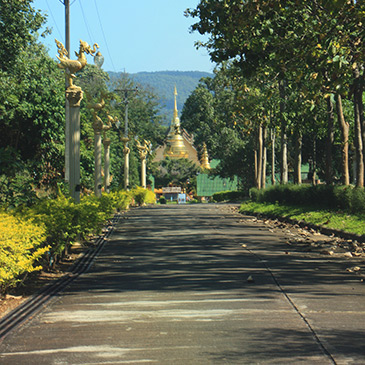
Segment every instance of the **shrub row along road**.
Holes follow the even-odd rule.
[[[87,273],[83,274],[47,305],[42,311],[5,337],[0,347],[0,364],[122,364],[126,363],[191,364],[358,364],[365,363],[364,333],[365,329],[365,286],[357,272],[346,271],[347,266],[363,264],[362,258],[349,259],[296,250],[287,244],[284,235],[273,231],[247,217],[242,217],[228,205],[181,205],[155,206],[130,210],[119,223]]]

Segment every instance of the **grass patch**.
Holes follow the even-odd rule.
[[[328,228],[359,235],[365,235],[365,214],[349,214],[345,212],[314,208],[309,206],[293,206],[280,204],[262,203],[248,201],[241,204],[240,212],[245,213],[258,213],[272,216],[289,218],[299,221],[303,221]]]

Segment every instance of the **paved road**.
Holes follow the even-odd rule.
[[[203,205],[169,206],[149,207],[131,210],[119,222],[114,232],[88,272],[81,276],[36,316],[8,335],[0,346],[0,364],[137,364],[142,363],[179,364],[365,364],[365,286],[354,273],[345,272],[349,263],[344,259],[313,255],[288,250],[284,237],[234,213],[225,205]],[[358,260],[357,265],[364,263]]]

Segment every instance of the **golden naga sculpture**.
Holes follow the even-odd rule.
[[[99,111],[105,107],[105,102],[104,97],[107,96],[103,93],[101,93],[100,100],[99,102],[93,103],[89,100],[91,100],[91,96],[85,91],[86,96],[89,101],[87,105],[87,108],[92,109],[95,111],[93,112],[98,112]]]
[[[65,48],[63,44],[56,39],[55,40],[58,49],[58,53],[59,55],[62,59],[66,59],[68,58],[67,55],[68,57],[68,52]]]
[[[56,42],[59,56],[56,56],[60,62],[58,65],[59,68],[65,70],[68,81],[69,87],[74,87],[72,79],[76,77],[75,74],[76,72],[81,70],[87,63],[85,53],[92,55],[94,55],[99,47],[96,43],[93,45],[93,49],[89,46],[87,42],[80,40],[79,52],[74,51],[77,57],[77,60],[72,60],[68,58],[67,51],[61,42],[59,42],[56,38]]]
[[[107,117],[108,121],[106,126],[104,126],[103,130],[108,130],[112,128],[112,123],[116,123],[118,121],[118,117],[113,117],[108,113],[107,112]]]
[[[150,150],[150,145],[151,145],[150,141],[144,139],[143,142],[143,144],[140,143],[138,139],[135,139],[137,148],[139,152],[140,156],[141,159],[146,157]]]
[[[103,125],[102,130],[103,128],[103,134],[104,140],[107,140],[106,133],[106,132],[112,128],[112,123],[116,123],[118,121],[118,117],[112,117],[107,111],[107,117],[108,121],[106,125]]]

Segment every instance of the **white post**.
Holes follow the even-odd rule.
[[[103,142],[104,148],[104,188],[106,193],[109,193],[110,189],[110,148],[111,140],[108,138],[104,138]]]
[[[143,156],[141,159],[141,186],[144,188],[146,188],[146,156]]]
[[[97,197],[101,197],[101,187],[102,189],[101,180],[101,131],[95,130],[94,131],[94,156],[95,160],[94,177],[94,192]]]
[[[80,103],[83,97],[83,93],[80,87],[72,86],[66,89],[66,97],[69,103],[70,132],[70,161],[69,182],[70,190],[70,194],[77,204],[80,202]]]

